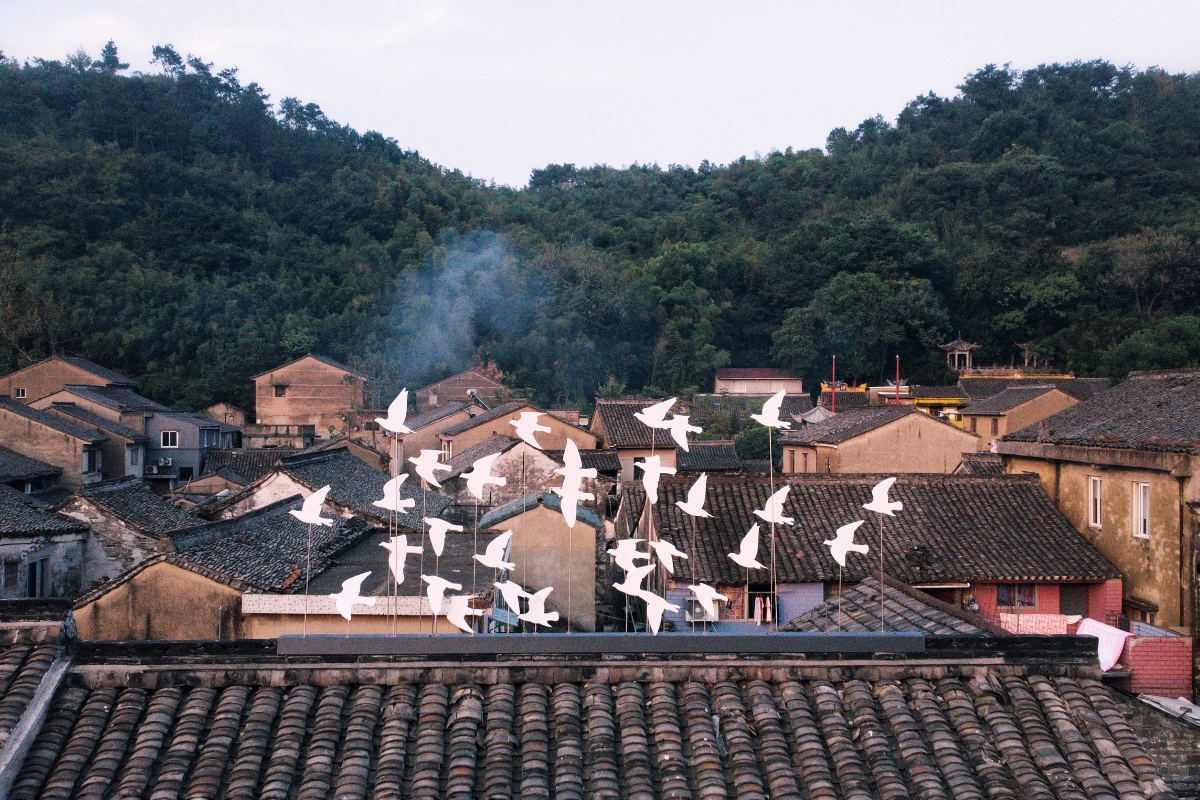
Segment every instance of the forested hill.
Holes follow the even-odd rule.
[[[309,350],[348,360],[392,386],[438,377],[478,359],[496,363],[509,383],[548,404],[588,404],[596,391],[684,392],[709,386],[715,367],[775,364],[802,370],[811,381],[827,376],[828,355],[838,354],[839,376],[878,381],[899,353],[908,376],[925,383],[946,379],[935,344],[957,334],[984,344],[981,360],[1008,364],[1024,343],[1057,367],[1091,375],[1200,364],[1200,77],[1123,69],[1101,62],[1048,66],[1022,72],[988,66],[966,78],[956,97],[918,96],[893,124],[879,117],[831,133],[825,148],[688,168],[547,166],[521,191],[486,184],[430,162],[378,133],[360,134],[291,97],[273,103],[263,88],[163,46],[154,50],[163,74],[129,74],[111,43],[99,57],[0,64],[0,366],[6,371],[52,352],[76,352],[135,376],[155,399],[197,408],[218,400],[250,404],[250,376]]]

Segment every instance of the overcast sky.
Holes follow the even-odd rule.
[[[844,2],[840,3],[496,2],[252,2],[73,2],[50,0],[1,0],[0,50],[14,58],[59,58],[81,47],[94,57],[110,37],[134,70],[156,71],[148,62],[153,44],[170,43],[221,68],[237,66],[242,83],[259,82],[276,102],[288,95],[319,104],[329,117],[362,131],[377,130],[438,163],[516,187],[526,184],[531,169],[551,163],[696,165],[705,159],[720,163],[777,149],[822,147],[830,130],[879,114],[893,121],[908,100],[927,91],[950,96],[966,74],[991,62],[1025,69],[1043,63],[1098,59],[1177,72],[1200,72],[1200,3],[1009,2],[987,3]]]

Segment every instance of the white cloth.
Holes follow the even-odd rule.
[[[1076,635],[1097,637],[1099,641],[1098,648],[1098,655],[1101,668],[1105,672],[1113,668],[1119,659],[1123,650],[1125,641],[1131,634],[1127,632],[1086,617],[1081,621]]]

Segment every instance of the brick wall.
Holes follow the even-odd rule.
[[[1135,694],[1151,694],[1171,698],[1184,697],[1190,699],[1192,694],[1191,687],[1192,655],[1193,640],[1189,637],[1173,636],[1158,637],[1128,637],[1120,661],[1130,668],[1131,675],[1127,687],[1122,687]]]
[[[1090,585],[1088,591],[1088,617],[1112,626],[1117,626],[1122,607],[1122,580],[1118,578],[1109,580],[1103,583]]]

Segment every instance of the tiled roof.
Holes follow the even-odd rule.
[[[118,411],[126,412],[149,411],[169,411],[167,407],[141,395],[127,387],[79,385],[65,385],[64,390],[79,397]]]
[[[1174,798],[1106,686],[1086,670],[1037,660],[1032,666],[943,661],[895,666],[883,659],[843,666],[772,667],[769,661],[741,658],[736,665],[698,660],[682,665],[648,657],[629,664],[589,661],[574,669],[518,659],[465,664],[449,659],[388,664],[297,664],[263,656],[232,669],[177,664],[146,670],[97,669],[84,679],[62,682],[13,786],[13,798],[92,796],[98,797],[433,798],[677,799],[818,800],[888,798],[925,800]]]
[[[470,403],[448,402],[406,419],[405,425],[414,432],[426,427],[455,414],[473,407],[479,407],[477,403]]]
[[[880,630],[881,594],[884,623],[887,631],[915,631],[931,636],[958,635],[978,636],[1007,635],[1006,631],[990,624],[978,616],[952,606],[885,576],[882,584],[877,576],[870,576],[806,613],[786,622],[779,630],[816,632],[820,631],[873,632]]]
[[[788,370],[775,368],[720,368],[715,371],[715,378],[725,380],[768,379],[799,379],[798,375]]]
[[[583,449],[578,451],[583,469],[595,468],[600,476],[619,472],[621,468],[619,455],[615,450],[601,449]],[[545,454],[560,464],[564,463],[562,450],[543,450]]]
[[[463,387],[472,388],[480,387],[491,389],[504,389],[503,384],[473,370],[469,370],[451,376],[424,387],[417,391],[424,393],[445,388],[459,388]]]
[[[82,488],[80,494],[97,507],[125,523],[145,533],[162,535],[203,525],[203,521],[179,509],[149,489],[140,479],[133,477],[93,484]]]
[[[864,391],[857,391],[839,390],[834,392],[822,390],[819,400],[821,404],[828,407],[833,405],[834,395],[836,395],[836,409],[842,409],[858,408],[871,405],[871,393]]]
[[[211,474],[218,473],[222,470],[230,470],[243,478],[247,483],[252,482],[272,471],[280,459],[284,457],[297,455],[299,451],[292,449],[273,448],[269,449],[209,449],[205,457],[203,474]]]
[[[468,522],[464,532],[447,531],[441,556],[436,558],[428,539],[422,540],[420,534],[407,534],[409,546],[424,546],[424,553],[408,555],[405,562],[404,579],[397,593],[401,597],[424,593],[425,586],[419,575],[437,575],[452,582],[463,584],[462,593],[471,593],[474,580],[474,590],[478,595],[490,591],[495,578],[495,571],[478,564],[474,559],[475,553],[483,553],[487,546],[501,532],[488,532],[481,529],[477,537]],[[362,584],[361,594],[365,596],[387,596],[390,590],[390,575],[387,563],[388,553],[379,545],[389,537],[387,531],[378,531],[369,535],[331,560],[329,566],[310,585],[310,594],[330,594],[340,590],[343,580],[370,570],[371,574]]]
[[[518,399],[506,402],[488,411],[458,423],[441,431],[442,435],[453,436],[489,422],[527,407],[532,408],[527,400]]]
[[[1004,475],[1003,461],[999,454],[988,452],[963,452],[962,461],[957,471],[960,474],[977,475]]]
[[[959,379],[959,385],[972,400],[979,400],[993,395],[1011,386],[1050,385],[1079,400],[1084,400],[1110,387],[1111,381],[1106,378],[1048,378],[1035,376],[1018,378],[1012,377],[964,376]]]
[[[449,472],[437,472],[439,482],[456,478],[464,472],[469,471],[476,460],[495,454],[505,452],[520,443],[520,439],[494,434],[481,442],[460,452],[445,463],[451,468]]]
[[[965,341],[960,337],[950,342],[937,345],[940,349],[947,351],[952,351],[973,350],[982,346],[980,344],[972,343]]]
[[[668,450],[674,449],[675,445],[668,431],[650,429],[634,417],[634,413],[661,401],[653,399],[631,400],[613,400],[597,399],[594,413],[599,419],[603,429],[605,447],[620,449],[635,448],[650,449],[652,432],[654,447]]]
[[[62,468],[36,459],[27,457],[5,447],[0,447],[0,484],[20,480],[27,480],[62,475]]]
[[[299,455],[285,458],[280,469],[289,476],[313,490],[330,485],[328,500],[374,520],[387,521],[391,513],[372,504],[383,497],[383,486],[389,478],[347,450],[337,449],[329,452],[312,455]],[[415,529],[422,527],[421,516],[438,517],[450,503],[450,499],[442,495],[422,490],[410,480],[400,485],[400,493],[403,498],[412,498],[416,501],[414,509],[396,514],[399,524]]]
[[[136,382],[128,377],[108,368],[102,366],[86,358],[66,355],[58,355],[50,357],[17,371],[19,372],[52,361],[60,361],[89,373],[101,380],[113,385],[136,386]]]
[[[1033,400],[1056,388],[1049,385],[1008,387],[994,395],[980,400],[973,401],[962,409],[962,414],[991,415],[1001,415],[1017,407]]]
[[[878,406],[869,408],[853,409],[838,413],[822,422],[806,425],[798,430],[785,432],[779,439],[780,443],[791,444],[838,444],[913,414],[920,414],[939,424],[949,425],[959,432],[963,430],[940,418],[927,415],[911,406]]]
[[[28,707],[45,675],[59,655],[59,649],[55,646],[18,645],[0,646],[0,746],[7,742]]]
[[[143,442],[148,441],[148,437],[144,434],[87,410],[72,403],[55,402],[49,410],[56,413],[68,416],[82,424],[99,430],[105,433],[110,433],[133,442]]]
[[[1200,371],[1132,374],[1126,381],[1111,389],[1096,395],[1035,424],[1003,437],[1002,442],[1045,442],[1053,444],[1173,452],[1200,453]]]
[[[32,536],[57,534],[86,531],[85,527],[76,520],[44,509],[41,503],[5,485],[0,485],[0,535]]]
[[[885,522],[885,574],[908,584],[924,584],[969,581],[1027,580],[1031,581],[1098,580],[1120,577],[1120,572],[1063,517],[1033,474],[986,477],[952,475],[899,475],[890,496],[904,503],[904,510]],[[775,476],[775,486],[792,485],[784,513],[795,518],[795,526],[776,525],[777,580],[788,583],[836,581],[839,569],[822,542],[833,538],[836,528],[859,519],[867,522],[858,532],[857,541],[871,545],[870,556],[849,555],[844,579],[855,583],[878,568],[878,518],[861,507],[871,499],[871,487],[885,476],[837,475]],[[712,518],[688,518],[674,503],[685,499],[692,480],[665,476],[660,481],[653,529],[681,550],[691,552],[693,535],[696,539],[695,579],[711,583],[736,584],[744,582],[746,571],[728,558],[755,521],[753,509],[762,509],[771,493],[768,481],[760,476],[716,476],[709,476],[705,506]],[[761,524],[759,561],[770,564],[769,526]]]
[[[742,470],[742,466],[733,441],[725,440],[708,440],[689,442],[690,451],[676,450],[676,469],[681,472],[730,472]]]
[[[16,401],[9,397],[0,397],[0,409],[23,417],[43,426],[66,434],[89,444],[97,444],[108,440],[103,434],[45,411],[38,410]]]
[[[199,414],[187,412],[164,411],[157,414],[160,416],[175,420],[181,423],[190,424],[202,429],[211,429],[216,428],[223,432],[234,432],[241,431],[240,427]]]
[[[641,481],[624,481],[620,486],[620,498],[617,515],[614,521],[615,532],[617,539],[630,538],[635,532],[646,502],[647,497]]]
[[[926,386],[916,385],[910,387],[910,396],[917,398],[956,398],[967,399],[968,395],[961,387],[956,385],[948,386]]]
[[[561,512],[561,499],[553,493],[532,493],[492,510],[478,521],[480,530],[496,527],[510,519],[536,507],[542,505],[551,510]],[[577,507],[577,521],[587,524],[598,530],[602,530],[602,523],[598,516],[582,507]]]
[[[264,371],[252,377],[251,380],[253,380],[291,365],[299,362],[307,358],[312,358],[327,365],[354,375],[360,378],[369,379],[369,377],[346,365],[326,356],[310,353],[278,366]]]

